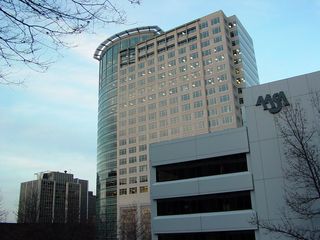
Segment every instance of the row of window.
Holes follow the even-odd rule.
[[[127,152],[127,149],[121,149],[119,151],[119,155],[126,155],[127,153],[128,152],[129,154],[136,153],[137,151],[137,147],[135,146],[128,148],[128,150]],[[138,148],[139,152],[146,151],[147,149],[147,145],[145,144],[141,145],[139,145]],[[124,138],[122,141],[126,141]]]
[[[192,83],[184,83],[182,84],[178,87],[173,87],[168,89],[168,90],[163,87],[159,89],[158,93],[151,94],[147,96],[137,98],[127,101],[127,97],[121,97],[121,99],[119,95],[119,102],[120,106],[126,107],[129,106],[135,106],[138,104],[143,104],[148,100],[153,100],[157,99],[157,94],[159,99],[163,98],[168,95],[175,95],[179,92],[183,94],[182,96],[184,96],[183,92],[188,92],[194,88],[198,88],[202,85],[200,80],[196,81],[193,81]],[[217,86],[217,92],[224,92],[229,90],[228,84],[225,84]],[[210,87],[209,89],[207,86],[207,94],[210,95],[216,92],[214,87]],[[212,78],[205,80],[205,85],[214,84],[214,80],[215,79]],[[156,103],[152,103],[148,104],[148,110],[156,109],[156,107],[152,108]],[[200,89],[191,93],[193,94],[191,95],[199,93]],[[158,102],[164,103],[163,101],[168,99],[163,99]],[[220,83],[223,80],[219,80]],[[131,98],[135,96],[131,95]],[[168,100],[171,101],[176,101],[174,100]],[[222,77],[225,75],[221,75]],[[142,112],[144,112],[143,109]]]
[[[220,23],[220,18],[218,17],[216,17],[210,20],[212,26],[213,25]],[[199,29],[203,29],[208,27],[208,21],[204,21],[204,22],[199,23]]]
[[[128,128],[128,131],[123,131],[127,129],[126,126],[120,126],[120,127],[119,135],[124,137],[127,132],[130,136],[132,134],[136,134],[137,132],[142,133],[146,132],[148,128],[149,131],[155,129],[159,127],[165,127],[169,126],[169,121],[168,119],[164,119],[160,120],[160,123],[155,122],[156,118],[156,112],[155,112],[150,115],[149,113],[149,121],[153,121],[147,125],[149,126],[144,125],[136,127],[132,127]],[[198,111],[194,113],[187,113],[180,116],[171,117],[170,120],[170,124],[176,124],[180,122],[184,122],[191,121],[192,119],[192,114],[195,119],[203,117],[203,111]],[[137,152],[137,148],[136,147],[132,147],[127,150],[126,149],[122,149],[119,151],[119,155],[123,155],[136,153]],[[182,111],[189,111],[191,107],[189,103],[182,105]],[[197,101],[195,102],[196,106],[195,105],[194,109],[202,107],[203,102],[201,101]],[[166,117],[168,115],[166,115],[162,117]],[[145,151],[147,150],[143,150],[141,151]],[[167,110],[162,110],[165,111]]]
[[[119,165],[124,165],[128,163],[133,163],[137,162],[137,158],[136,156],[132,156],[128,158],[128,160],[127,162],[127,158],[120,158],[119,161]],[[138,156],[139,162],[143,162],[147,161],[147,155],[146,154]],[[146,139],[145,140],[145,135],[142,136],[144,136],[143,138],[140,136],[139,135],[139,141],[145,141]],[[141,137],[141,140],[140,138]]]
[[[224,174],[247,171],[247,163],[245,154],[234,154],[236,155],[231,155],[220,157],[207,158],[205,159],[191,161],[173,164],[164,165],[156,167],[156,181],[158,182],[178,180],[201,177],[217,175]]]
[[[220,120],[220,118],[211,119],[208,121],[209,127],[217,127],[221,125],[228,125],[233,123],[234,122],[233,117],[234,116],[228,115],[227,116],[223,116]],[[210,113],[210,110],[209,111]]]
[[[131,177],[129,177],[129,184],[136,184],[138,182],[138,178],[135,176]],[[148,176],[146,175],[142,175],[144,176],[139,176],[139,182],[141,183],[149,181],[148,180]],[[119,185],[124,185],[128,184],[127,178],[120,178],[119,181]]]
[[[137,194],[138,192],[138,187],[134,187],[127,189],[128,188],[123,188],[119,189],[119,195],[135,194]],[[148,186],[140,186],[139,189],[139,193],[145,193],[148,192]]]
[[[195,53],[190,53],[189,56],[182,56],[178,58],[178,63],[181,64],[186,63],[188,59],[189,60],[195,60],[199,58],[199,53],[197,52],[193,52]],[[221,45],[211,49],[203,50],[202,52],[204,56],[207,56],[212,54],[213,53],[218,53],[224,50],[223,45]],[[169,60],[167,64],[162,63],[158,64],[157,69],[158,71],[162,71],[164,70],[166,66],[170,68],[174,66],[176,66],[176,59],[172,59],[174,60]],[[154,67],[149,67],[148,69],[139,71],[137,75],[139,76],[137,77],[143,77],[147,74],[151,74],[155,73],[156,68]],[[208,40],[203,42],[201,44],[202,48],[206,47],[210,45],[210,41]],[[135,80],[135,73],[129,74],[131,73],[129,73],[128,80],[129,81]],[[215,57],[215,61],[218,62],[223,60],[224,58],[225,57],[220,55]],[[126,75],[126,69],[122,69],[120,72],[120,77]],[[175,53],[176,52],[169,52],[168,54],[168,58],[174,57]],[[127,79],[123,78],[120,78],[120,83],[125,83]],[[131,71],[132,67],[128,67],[128,72],[132,72]],[[160,62],[165,58],[161,57],[161,61]],[[204,63],[204,65],[209,65],[206,63]],[[211,64],[213,63],[211,59]],[[191,64],[195,64],[197,63],[193,63]],[[176,70],[171,70],[174,71]]]
[[[133,82],[127,85],[121,86],[119,88],[119,96],[120,100],[127,98],[127,93],[130,98],[134,97],[137,91],[137,95],[145,95],[148,91],[148,93],[156,91],[155,83],[151,84],[153,86],[143,87],[146,83],[146,79],[142,79],[137,82]],[[189,74],[182,75],[177,78],[173,78],[168,80],[160,81],[157,83],[159,90],[165,88],[172,87],[168,93],[174,94],[175,89],[178,82],[177,80],[181,81],[181,84],[190,84],[185,82],[187,82],[193,79],[200,77],[200,71],[196,71]],[[204,74],[206,78],[205,83],[208,84],[214,84],[215,80],[219,82],[223,81],[227,79],[226,73],[223,73],[214,78],[210,76],[215,70],[217,73],[226,69],[226,64],[220,64],[220,65],[204,69]],[[192,87],[196,87],[201,85],[201,81],[199,80],[190,83]],[[158,74],[159,80],[165,79],[166,73]],[[192,63],[191,65],[194,69],[197,68],[197,61],[194,66]],[[167,75],[175,75],[170,70]],[[186,66],[182,66],[182,70],[189,68]],[[153,76],[152,81],[156,81],[155,76]],[[180,86],[181,91],[188,89],[185,89]],[[138,101],[143,102],[143,98]],[[149,84],[149,77],[147,81]],[[211,62],[211,59],[208,60]]]
[[[250,191],[240,191],[238,192],[233,192],[214,194],[201,195],[193,196],[162,199],[157,199],[157,216],[188,214],[203,213],[213,212],[232,211],[252,209]]]
[[[222,27],[219,26],[215,27],[211,29],[211,33],[215,35],[216,34],[220,33],[221,32],[221,28]],[[204,31],[200,33],[200,39],[203,39],[209,37],[209,31]]]
[[[252,230],[246,230],[244,231],[235,231],[215,232],[206,232],[186,233],[181,233],[163,234],[159,234],[158,236],[158,240],[255,240],[255,232]]]
[[[206,127],[206,125],[204,121],[198,121],[192,124],[185,124],[181,126],[173,127],[170,129],[164,129],[159,131],[151,132],[148,134],[149,138],[149,140],[153,140],[159,138],[166,137],[170,134],[175,136],[181,133],[185,133],[190,132],[195,129],[202,129]],[[179,122],[179,118],[177,117],[173,117],[175,118],[171,118],[172,125],[173,124],[178,124]],[[127,134],[126,129],[119,131],[119,133],[120,137],[128,135]],[[187,115],[189,115],[184,117],[184,121],[191,121],[191,115],[187,114]],[[130,128],[128,132],[129,134],[134,133],[136,133],[136,131],[130,131]],[[146,135],[143,135],[143,138],[146,138]]]
[[[119,175],[124,175],[128,173],[131,174],[137,173],[138,167],[139,169],[140,174],[142,172],[147,172],[148,168],[148,166],[146,165],[139,165],[141,166],[137,166],[129,167],[127,172],[127,168],[120,168],[119,171]]]

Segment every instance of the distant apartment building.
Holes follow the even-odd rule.
[[[149,179],[149,144],[157,142],[202,134],[242,126],[241,107],[243,103],[242,89],[259,83],[254,51],[251,38],[236,16],[227,17],[221,10],[164,32],[157,26],[140,27],[118,33],[105,40],[97,49],[94,56],[100,62],[99,85],[98,142],[97,157],[97,218],[99,239],[117,239],[117,223],[121,221],[121,211],[135,207],[140,212],[145,212],[150,206]]]
[[[95,224],[96,220],[95,217],[96,219],[96,198],[95,194],[94,196],[92,191],[89,191],[88,194],[88,223]]]
[[[21,183],[18,217],[18,223],[86,223],[88,220],[88,181],[80,179],[74,178],[73,174],[65,172],[42,172],[37,174],[37,179],[35,180]]]

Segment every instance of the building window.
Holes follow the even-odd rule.
[[[221,32],[221,30],[220,26],[213,28],[212,31],[213,34],[216,34]]]
[[[172,60],[168,62],[168,66],[171,67],[176,65],[176,60],[174,60],[176,59]]]
[[[208,58],[208,59],[203,60],[203,65],[206,66],[212,64],[212,58]]]
[[[255,232],[251,230],[245,230],[243,231],[235,231],[215,232],[206,232],[186,233],[178,233],[162,234],[158,234],[158,240],[202,240],[207,239],[222,240],[255,240]]]
[[[119,140],[119,146],[127,145],[126,144],[126,139],[123,139]]]
[[[209,123],[209,127],[217,127],[219,124],[219,119],[213,119],[208,122]]]
[[[138,117],[138,120],[141,124],[141,122],[145,122],[146,120],[146,115],[143,115]],[[139,129],[139,131],[140,131],[140,130]]]
[[[211,49],[209,49],[202,51],[203,58],[204,57],[210,55],[211,55]]]
[[[149,130],[151,130],[157,128],[157,122],[153,122],[149,123],[149,127],[148,125]]]
[[[186,49],[184,46],[182,49],[181,47],[178,51],[179,55],[181,55],[186,53]]]
[[[182,121],[191,121],[191,114],[185,114],[183,115],[182,116]]]
[[[206,21],[199,24],[199,29],[207,28],[208,26],[208,22]]]
[[[125,175],[127,173],[127,169],[126,168],[122,168],[120,169],[119,170],[119,175]]]
[[[218,17],[214,18],[211,20],[211,25],[214,25],[220,23],[220,18]]]
[[[152,139],[156,139],[157,137],[157,132],[151,132],[153,133],[149,133],[149,138]]]
[[[175,56],[175,51],[172,51],[168,53],[168,58],[171,58]]]
[[[164,137],[168,136],[168,129],[163,129],[165,130],[161,130],[160,133],[160,137]]]
[[[143,193],[148,192],[148,186],[141,186],[140,189],[140,193]]]
[[[230,124],[234,121],[233,120],[232,116],[224,116],[222,119],[222,123],[226,125],[229,124]]]
[[[127,159],[125,158],[123,158],[119,160],[119,165],[125,165],[127,163]]]
[[[137,172],[137,167],[130,167],[129,170],[129,174],[132,174]]]
[[[176,87],[172,88],[171,89],[170,87],[169,92],[170,95],[178,93],[178,88]]]
[[[146,175],[141,176],[139,178],[139,182],[147,182],[148,180],[148,176]]]
[[[189,50],[192,51],[197,49],[197,43],[195,43],[189,46]]]
[[[216,98],[214,97],[209,99],[208,100],[208,105],[212,105],[216,104]]]
[[[215,46],[214,51],[216,53],[222,51],[223,51],[223,45],[220,45],[216,47]]]
[[[133,184],[137,183],[137,177],[129,177],[129,184]]]
[[[190,103],[186,103],[188,104],[183,104],[181,108],[182,108],[182,111],[187,111],[191,109]]]
[[[201,32],[200,35],[200,39],[201,39],[205,38],[209,36],[209,32],[207,31],[203,32]]]
[[[217,35],[214,39],[214,43],[217,43],[222,41],[222,37],[220,34],[218,37]]]
[[[124,189],[119,189],[119,195],[126,195],[127,193],[127,189],[126,188]]]
[[[201,90],[200,90],[193,92],[193,98],[196,98],[202,96]]]
[[[194,102],[194,108],[198,108],[203,106],[203,101],[202,100]]]
[[[252,209],[250,194],[250,191],[241,191],[237,192],[225,193],[202,195],[185,197],[162,199],[157,200],[157,212],[158,216],[175,215],[185,214],[204,213],[215,212],[232,211]]]
[[[208,114],[209,116],[213,116],[217,115],[218,112],[216,108],[212,108],[208,110]]]
[[[146,140],[146,135],[140,135],[139,138],[139,142],[145,142]]]
[[[139,152],[146,151],[147,149],[147,145],[145,144],[143,145],[139,145]]]
[[[151,112],[148,116],[150,121],[151,120],[155,120],[156,118],[156,112],[152,113]]]
[[[221,103],[226,102],[230,100],[230,96],[227,94],[228,95],[224,95],[220,96],[220,101]]]
[[[176,106],[172,108],[170,108],[170,114],[174,114],[179,112],[179,108],[180,107]]]
[[[192,84],[192,87],[196,88],[194,87],[200,87],[201,86],[201,82],[199,79],[198,81],[194,81]]]
[[[179,117],[177,116],[178,117],[174,117],[170,119],[170,123],[173,124],[175,124],[179,122]]]
[[[195,112],[194,111],[194,116],[197,120],[197,118],[202,118],[204,114],[203,110]]]
[[[134,157],[129,157],[129,163],[135,163],[137,161],[136,156],[132,156]]]
[[[130,137],[129,140],[129,144],[133,144],[136,143],[136,137]]]
[[[136,194],[137,192],[137,187],[132,187],[134,188],[129,188],[129,194]]]
[[[160,55],[159,57],[158,55],[158,62],[160,62],[164,60],[164,55]]]
[[[147,155],[140,155],[139,158],[139,162],[142,162],[147,161]]]
[[[126,185],[127,183],[127,178],[120,178],[119,180],[119,184],[122,185]]]
[[[179,69],[180,73],[188,71],[187,70],[187,65],[186,65],[179,67]]]
[[[147,165],[143,165],[139,166],[139,172],[146,172],[147,170]]]
[[[167,106],[167,100],[165,99],[166,100],[161,100],[159,103],[159,107],[163,107]]]
[[[206,89],[207,95],[211,95],[215,93],[215,89],[213,86],[212,88],[208,88],[207,91]]]
[[[224,105],[226,106],[222,106],[221,109],[221,113],[224,113],[231,112],[232,109],[230,105]]]
[[[177,104],[178,102],[178,97],[173,97],[169,99],[169,103],[172,104]]]
[[[219,92],[223,92],[228,91],[228,84],[222,84],[224,85],[220,85],[219,88]]]
[[[129,153],[136,153],[136,147],[130,147],[129,149]]]
[[[210,45],[210,40],[206,40],[206,41],[201,42],[201,47],[204,48]]]
[[[125,155],[126,153],[126,149],[120,149],[119,151],[119,155]]]

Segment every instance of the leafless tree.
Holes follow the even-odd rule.
[[[133,207],[129,207],[127,208],[121,209],[120,214],[119,228],[120,240],[151,240],[151,226],[150,221],[151,219],[150,208],[147,207],[141,208],[140,213],[140,220],[139,218],[137,208]]]
[[[277,126],[283,141],[284,150],[287,163],[287,167],[283,170],[287,181],[284,188],[285,204],[285,208],[281,213],[281,221],[278,223],[267,221],[262,221],[258,222],[259,227],[265,229],[269,232],[279,235],[284,235],[292,239],[307,240],[320,240],[320,157],[319,159],[320,130],[318,125],[320,117],[320,97],[319,93],[312,94],[311,104],[316,115],[315,122],[308,121],[306,117],[307,112],[298,102],[282,110],[277,119]]]
[[[65,36],[79,34],[85,31],[93,31],[95,26],[101,26],[111,23],[124,23],[126,19],[124,11],[116,5],[116,1],[108,0],[6,0],[0,0],[0,83],[5,84],[18,83],[10,81],[7,77],[9,70],[14,66],[25,65],[37,71],[45,71],[51,62],[48,52],[69,46],[64,39]],[[140,0],[127,0],[132,4],[139,4]]]
[[[0,193],[0,223],[6,222],[7,217],[8,213],[4,208],[3,204],[3,200],[1,192]]]

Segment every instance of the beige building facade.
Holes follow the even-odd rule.
[[[117,78],[114,86],[117,90],[115,104],[111,110],[115,112],[116,124],[116,192],[117,222],[121,222],[121,212],[127,208],[147,209],[150,205],[149,178],[149,144],[164,141],[242,126],[241,107],[243,103],[242,89],[259,83],[252,41],[249,35],[238,20],[236,16],[226,17],[221,10],[165,32],[159,32],[152,37],[147,38],[130,47],[121,49],[117,55]],[[121,40],[142,34],[138,32],[121,37]],[[105,50],[101,50],[96,58],[100,61]],[[98,178],[100,169],[98,165]],[[102,212],[98,205],[98,211]]]

